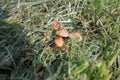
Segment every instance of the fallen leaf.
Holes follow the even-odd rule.
[[[53,24],[53,30],[59,30],[61,26],[65,26],[63,24],[58,21],[54,21]]]
[[[69,37],[69,32],[65,29],[61,29],[57,31],[56,34],[62,37]]]
[[[65,43],[63,38],[61,37],[57,37],[59,38],[55,39],[55,43],[57,47],[62,47]]]

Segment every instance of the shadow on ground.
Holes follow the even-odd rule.
[[[28,45],[30,45],[28,40],[26,38],[26,34],[24,32],[24,28],[23,26],[19,24],[15,21],[9,23],[9,21],[7,22],[8,17],[9,19],[8,11],[0,9],[0,79],[7,79],[9,80],[11,75],[13,76],[17,75],[21,73],[22,74],[22,71],[29,69],[29,67],[32,63],[32,58],[30,56],[26,56],[26,53],[30,53],[33,52],[29,49]],[[19,72],[20,70],[21,72]]]

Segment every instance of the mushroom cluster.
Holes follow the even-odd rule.
[[[65,42],[63,38],[68,38],[66,37],[71,38],[73,38],[78,37],[80,42],[81,41],[83,40],[83,37],[81,33],[79,32],[81,31],[77,31],[73,33],[69,33],[66,29],[65,30],[63,26],[65,25],[63,24],[58,21],[54,21],[53,24],[53,30],[57,31],[56,32],[56,36],[57,35],[59,36],[55,39],[54,43],[55,43],[57,47],[61,47],[66,44],[65,43]]]

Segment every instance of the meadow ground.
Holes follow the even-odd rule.
[[[120,0],[0,0],[0,79],[3,80],[120,80]],[[53,21],[58,21],[64,25],[63,27],[71,33],[76,31],[80,31],[84,39],[80,42],[78,38],[64,38],[65,42],[64,47],[57,47],[54,42],[58,36],[53,29]]]

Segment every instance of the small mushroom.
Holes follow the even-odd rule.
[[[58,21],[54,21],[53,24],[53,30],[59,30],[61,26],[65,26],[63,24]]]
[[[81,41],[83,40],[83,37],[81,33],[79,32],[81,31],[77,31],[73,34],[80,39],[78,40]]]
[[[59,38],[55,39],[55,41],[54,41],[57,47],[62,47],[65,43],[63,38],[61,37],[57,37]]]
[[[65,29],[61,29],[57,31],[56,34],[62,37],[69,37],[69,32]]]
[[[70,32],[69,37],[69,38],[73,38],[78,37],[80,42],[81,40],[82,42],[83,38],[82,34],[78,31],[77,31],[72,34]]]

